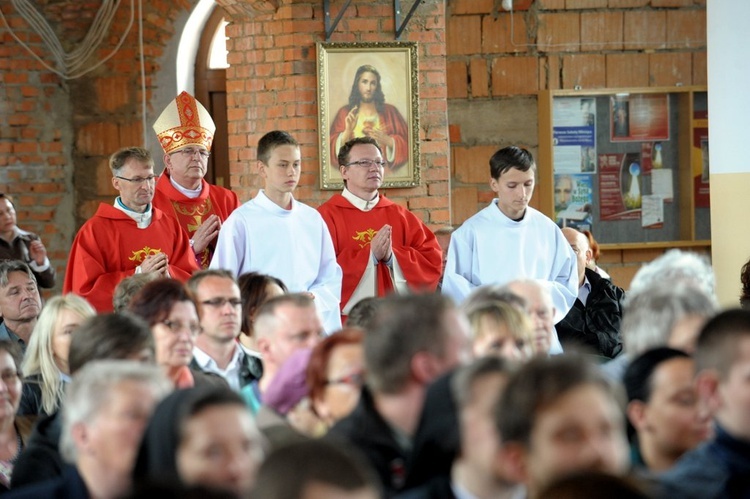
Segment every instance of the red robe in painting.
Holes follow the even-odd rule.
[[[192,239],[194,233],[207,217],[215,213],[223,223],[228,217],[240,204],[236,193],[228,189],[209,184],[203,179],[201,194],[196,198],[191,199],[180,192],[171,183],[168,172],[165,170],[158,181],[153,201],[153,206],[161,210],[167,215],[175,218],[188,235],[188,239]],[[197,257],[202,268],[207,268],[214,253],[216,239],[209,244],[209,246]]]
[[[121,280],[134,274],[136,268],[149,254],[167,253],[169,260],[168,270],[171,277],[185,282],[198,267],[187,236],[173,217],[167,217],[159,208],[153,208],[150,226],[140,230],[134,220],[120,210],[110,205],[101,203],[95,215],[82,226],[75,238],[70,253],[63,288],[64,293],[72,292],[86,298],[98,312],[111,312],[113,308],[112,299],[115,288]]]
[[[388,104],[384,104],[384,111],[378,114],[381,129],[395,140],[395,156],[392,162],[388,161],[385,157],[387,153],[384,147],[382,152],[388,164],[388,169],[395,170],[406,164],[409,158],[408,127],[406,122],[399,111],[393,106]],[[331,164],[336,170],[338,166],[337,158],[338,152],[336,145],[340,134],[345,131],[346,125],[346,117],[349,112],[349,106],[344,106],[337,113],[331,125],[330,134],[330,144]]]
[[[371,259],[370,240],[384,224],[392,225],[392,250],[409,288],[415,291],[434,291],[442,273],[442,251],[433,233],[411,212],[387,199],[381,195],[377,205],[370,211],[364,212],[353,205],[338,193],[318,208],[330,231],[336,253],[337,260],[343,271],[341,305],[343,310],[360,282]],[[377,296],[383,296],[394,288],[390,270],[385,263],[379,262],[377,266]]]

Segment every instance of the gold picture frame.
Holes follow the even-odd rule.
[[[369,135],[380,141],[386,166],[382,188],[397,187],[412,187],[420,185],[419,150],[419,86],[417,42],[378,42],[332,43],[318,42],[317,48],[318,89],[319,99],[320,189],[343,189],[343,184],[336,155],[345,138]],[[367,89],[367,79],[375,81],[373,88]],[[360,107],[370,112],[361,112]]]

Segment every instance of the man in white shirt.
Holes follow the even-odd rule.
[[[193,350],[193,365],[201,370],[221,375],[233,390],[239,391],[245,386],[259,379],[262,374],[262,364],[259,358],[249,354],[242,348],[237,339],[240,334],[242,303],[239,287],[231,273],[221,270],[210,269],[195,273],[187,284],[198,305],[202,331],[196,338]]]
[[[498,196],[490,205],[469,219],[452,234],[441,291],[460,303],[476,287],[487,284],[503,285],[515,279],[537,279],[549,282],[557,321],[565,316],[574,303],[577,293],[577,272],[575,255],[556,224],[543,214],[528,205],[535,187],[536,166],[533,157],[526,149],[510,146],[497,151],[490,160],[490,187]]]
[[[295,200],[292,194],[299,181],[301,170],[301,156],[299,144],[289,133],[281,131],[272,131],[262,137],[257,147],[259,176],[264,179],[264,187],[256,197],[244,204],[230,215],[220,231],[215,253],[209,268],[229,270],[235,276],[254,271],[271,275],[282,280],[290,292],[305,292],[314,297],[315,305],[323,319],[326,332],[331,333],[341,328],[339,304],[341,299],[342,271],[337,262],[333,244],[327,227],[320,214],[314,209]]]

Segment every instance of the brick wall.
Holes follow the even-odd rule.
[[[514,13],[503,11],[500,0],[448,0],[447,49],[449,125],[450,129],[453,224],[457,225],[486,205],[494,196],[488,185],[489,174],[488,159],[498,148],[515,144],[527,147],[536,155],[538,145],[537,92],[541,90],[584,88],[615,88],[706,84],[706,31],[705,0],[514,0]],[[615,251],[606,262],[619,284],[626,287],[639,266],[661,254],[661,250]]]
[[[334,193],[319,190],[319,156],[316,55],[316,42],[325,41],[323,2],[308,1],[283,2],[276,12],[234,22],[228,27],[230,67],[227,71],[227,80],[231,184],[242,200],[251,198],[260,186],[256,173],[256,143],[263,134],[276,128],[291,132],[302,145],[303,169],[296,197],[316,207]],[[449,224],[449,191],[448,138],[445,71],[445,6],[441,0],[425,0],[418,8],[401,40],[419,42],[420,128],[422,186],[413,188],[388,190],[386,196],[410,209],[433,227]],[[353,2],[344,15],[330,41],[335,42],[394,41],[393,4],[391,0],[375,0],[366,2]],[[344,1],[331,1],[332,18],[336,16]]]
[[[82,78],[66,80],[44,67],[13,38],[9,29],[0,23],[0,179],[0,189],[16,198],[19,226],[41,234],[53,264],[59,271],[58,290],[61,286],[69,248],[77,229],[95,210],[100,201],[111,202],[114,194],[107,164],[107,157],[119,147],[142,144],[140,73],[137,12],[134,21],[122,45],[112,58]],[[147,99],[150,99],[152,77],[160,68],[157,62],[167,41],[175,34],[171,22],[176,16],[189,10],[195,1],[154,0],[143,4],[144,49],[146,64]],[[66,51],[70,52],[83,40],[99,7],[99,2],[45,2],[40,13],[47,19]],[[2,10],[13,32],[47,63],[53,64],[50,51],[8,2],[3,2]],[[105,39],[88,63],[92,65],[112,53],[130,21],[129,2],[122,2]]]

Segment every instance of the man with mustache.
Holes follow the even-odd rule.
[[[216,269],[207,269],[194,274],[187,283],[188,288],[197,302],[202,330],[195,340],[193,367],[222,376],[233,390],[239,391],[246,385],[261,378],[262,364],[260,358],[247,353],[238,342],[242,320],[242,302],[239,288],[233,276],[229,271]]]
[[[119,150],[110,157],[109,164],[113,175],[112,184],[120,194],[111,205],[101,203],[94,216],[82,226],[75,238],[70,253],[63,289],[63,293],[73,292],[87,299],[98,312],[109,312],[113,310],[112,299],[116,285],[124,278],[139,273],[154,273],[161,277],[171,277],[184,282],[198,267],[186,233],[180,227],[177,221],[152,205],[156,180],[153,169],[154,163],[149,151],[135,146]]]
[[[385,164],[381,148],[374,138],[362,137],[348,141],[339,151],[339,168],[345,184],[343,192],[335,195],[318,208],[331,233],[338,263],[343,271],[341,306],[342,314],[347,315],[353,306],[363,298],[384,295],[392,292],[407,293],[414,291],[434,291],[442,273],[442,252],[435,236],[420,219],[403,207],[380,195],[378,190],[382,184]]]

